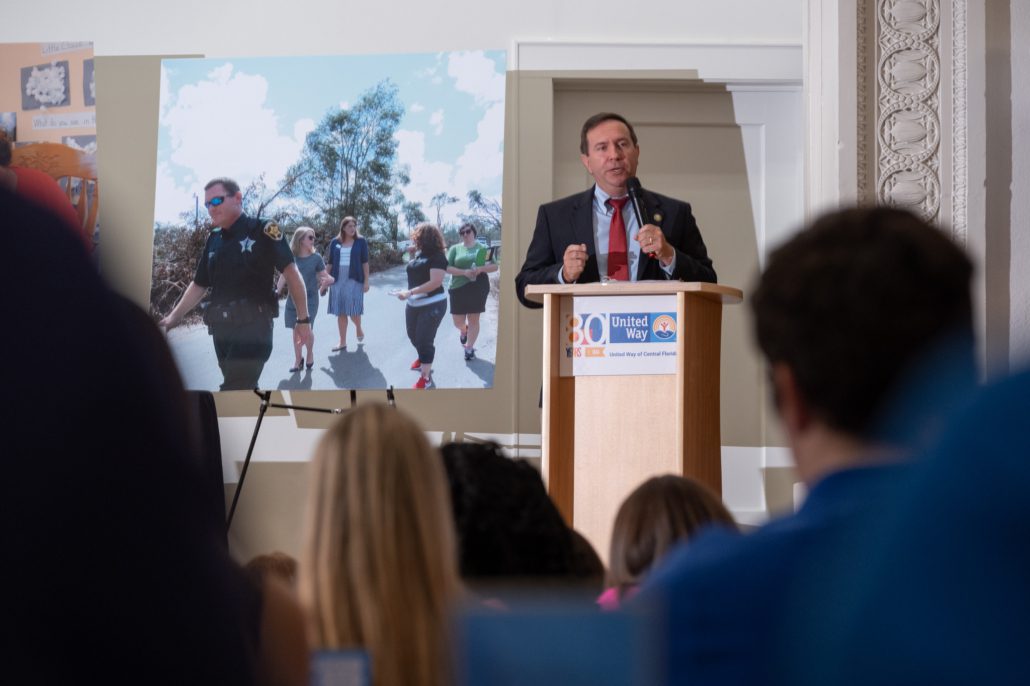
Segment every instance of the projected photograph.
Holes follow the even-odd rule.
[[[482,389],[493,385],[497,336],[505,77],[505,52],[462,51],[449,53],[288,58],[172,59],[162,61],[155,206],[151,314],[164,327],[187,388],[198,390],[296,389],[301,390],[445,388]],[[298,320],[297,301],[307,300],[313,344],[295,346],[294,332],[307,330]]]

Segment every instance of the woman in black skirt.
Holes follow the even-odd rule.
[[[480,329],[480,316],[485,310],[486,300],[490,289],[488,273],[497,271],[498,265],[492,261],[492,250],[477,241],[477,229],[472,223],[466,223],[458,230],[462,242],[450,247],[447,253],[447,273],[451,274],[449,289],[451,314],[455,326],[460,332],[460,341],[464,348],[465,361],[475,359],[475,345]]]

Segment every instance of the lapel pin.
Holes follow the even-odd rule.
[[[653,217],[653,218],[656,223],[660,223],[661,222],[663,217],[660,213],[655,213]]]

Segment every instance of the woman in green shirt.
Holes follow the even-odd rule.
[[[492,261],[492,250],[476,242],[477,230],[472,223],[466,223],[458,230],[462,242],[449,247],[447,254],[447,273],[452,275],[449,287],[450,307],[454,324],[460,333],[460,341],[464,348],[465,361],[475,359],[475,343],[480,330],[480,316],[485,310],[486,299],[490,289],[488,274],[497,270],[499,266]]]

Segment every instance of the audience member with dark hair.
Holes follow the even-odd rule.
[[[261,601],[240,570],[230,563],[204,502],[206,494],[187,436],[187,416],[182,387],[166,345],[143,313],[106,289],[80,242],[59,220],[0,190],[0,220],[8,235],[32,235],[34,240],[9,242],[11,278],[20,283],[33,283],[38,302],[61,303],[62,323],[77,333],[74,340],[47,334],[52,316],[42,308],[23,308],[17,298],[3,299],[0,315],[32,337],[35,365],[9,350],[0,369],[5,386],[2,414],[8,418],[0,493],[4,508],[0,536],[7,587],[0,638],[4,679],[10,683],[67,684],[95,678],[109,684],[254,684],[257,623],[248,621]],[[47,263],[62,279],[38,279],[38,245],[47,245]]]
[[[651,568],[676,544],[685,542],[706,526],[714,523],[736,532],[735,520],[718,496],[705,486],[695,480],[672,474],[650,478],[634,490],[622,503],[616,515],[610,544],[608,588],[597,602],[605,609],[616,609],[622,601],[633,595]]]
[[[590,593],[600,593],[604,588],[606,570],[602,560],[593,546],[583,535],[574,529],[570,529],[572,540],[573,558],[572,577]]]
[[[454,517],[458,534],[459,568],[465,582],[486,585],[521,581],[574,580],[577,575],[572,535],[546,491],[539,473],[528,463],[506,457],[496,443],[450,443],[441,447],[450,487]]]
[[[768,364],[775,400],[800,476],[810,491],[800,510],[743,537],[712,531],[699,535],[689,547],[675,551],[649,576],[640,594],[640,601],[664,604],[668,629],[669,681],[675,683],[767,683],[780,655],[781,624],[791,610],[784,600],[803,590],[794,587],[812,561],[809,552],[827,540],[845,540],[853,524],[868,518],[902,475],[907,446],[902,437],[883,434],[878,429],[894,398],[926,360],[946,361],[935,371],[957,381],[951,393],[965,390],[974,382],[970,282],[973,266],[960,249],[939,231],[906,212],[884,208],[848,210],[825,216],[773,252],[751,300],[757,340]],[[935,417],[932,408],[909,416],[923,428]],[[944,358],[936,355],[947,340],[958,353]]]
[[[443,466],[420,427],[403,412],[384,405],[363,405],[345,414],[325,435],[317,448],[312,466],[304,546],[301,559],[299,592],[309,617],[309,635],[316,649],[355,649],[368,651],[373,682],[377,686],[449,684],[449,613],[460,592],[452,523]]]

